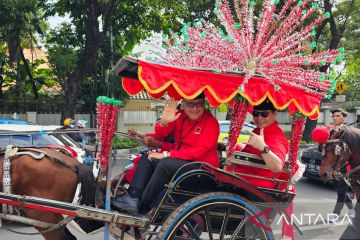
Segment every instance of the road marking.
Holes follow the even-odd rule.
[[[304,199],[294,200],[295,203],[322,203],[327,202],[332,203],[336,201],[336,198],[335,200],[333,199],[326,198],[324,199]]]
[[[349,223],[349,221],[345,221],[341,224],[339,223],[319,224],[303,226],[298,226],[301,231],[306,231],[320,229],[332,227],[340,227],[347,226]],[[278,230],[274,230],[273,233],[274,235],[278,235],[282,233],[281,229],[276,229]],[[294,229],[295,231],[297,230],[295,229]]]

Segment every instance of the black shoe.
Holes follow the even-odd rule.
[[[135,198],[130,197],[126,191],[125,194],[120,196],[114,197],[111,198],[111,206],[116,210],[123,212],[129,213],[133,215],[139,215],[139,200]]]

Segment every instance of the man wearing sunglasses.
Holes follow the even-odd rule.
[[[182,110],[178,111],[176,108],[178,102],[172,99],[166,103],[162,117],[155,126],[155,133],[153,136],[160,140],[162,140],[173,132],[175,143],[162,142],[161,146],[162,152],[152,152],[147,155],[143,155],[140,159],[128,192],[124,195],[112,199],[112,205],[115,209],[137,215],[140,207],[142,212],[149,210],[151,202],[157,197],[180,167],[192,161],[196,161],[209,163],[215,167],[219,167],[219,163],[217,153],[217,141],[219,133],[219,125],[217,119],[208,111],[204,109],[205,101],[205,97],[202,92],[199,96],[192,100],[183,99],[181,103]]]
[[[261,156],[269,170],[256,168],[249,166],[237,166],[235,170],[237,172],[270,178],[277,178],[282,170],[289,148],[287,138],[276,122],[277,111],[272,103],[269,99],[265,99],[265,101],[258,106],[254,106],[252,114],[254,123],[257,127],[252,132],[248,132],[250,135],[249,141],[247,142],[245,148],[241,151]],[[243,178],[257,186],[269,188],[274,188],[276,183],[275,182],[244,176]]]

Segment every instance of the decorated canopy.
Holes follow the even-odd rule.
[[[267,96],[279,111],[288,107],[290,114],[297,112],[314,119],[318,117],[320,101],[329,89],[333,88],[336,83],[329,72],[325,72],[328,66],[340,62],[344,55],[343,49],[337,50],[320,51],[314,39],[317,26],[325,19],[330,17],[330,13],[320,12],[316,3],[312,4],[309,0],[288,0],[283,6],[276,0],[263,0],[263,8],[258,17],[254,16],[256,2],[251,0],[217,0],[214,11],[220,24],[214,24],[201,18],[193,23],[186,23],[179,33],[173,33],[163,41],[164,54],[156,53],[157,61],[145,61],[126,57],[120,60],[115,69],[118,75],[123,76],[122,84],[124,88],[131,96],[145,89],[153,98],[158,98],[167,92],[171,97],[190,99],[194,98],[203,90],[211,105],[215,106],[230,102],[235,96],[239,95],[246,99],[250,105],[259,105]]]
[[[236,94],[239,94],[248,100],[251,105],[258,105],[267,97],[273,102],[277,109],[284,109],[288,107],[291,113],[297,111],[305,115],[313,118],[317,118],[322,95],[315,92],[308,92],[303,89],[294,87],[273,80],[279,87],[275,88],[261,77],[253,77],[249,79],[243,90],[238,88],[244,81],[244,76],[233,73],[215,73],[211,71],[182,67],[184,68],[161,64],[148,62],[126,57],[120,60],[115,68],[116,73],[120,76],[124,76],[122,80],[122,84],[127,93],[134,95],[145,89],[153,98],[159,98],[166,93],[177,99],[183,98],[188,99],[193,99],[203,91],[212,106],[217,106],[223,103],[227,103],[234,98]]]

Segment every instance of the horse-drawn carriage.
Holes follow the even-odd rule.
[[[201,19],[192,27],[186,24],[182,30],[182,36],[175,34],[167,43],[168,60],[166,64],[157,63],[126,57],[122,58],[114,68],[115,75],[122,77],[122,86],[130,94],[136,94],[144,89],[155,99],[166,94],[175,99],[193,99],[203,92],[212,107],[227,103],[232,110],[230,131],[225,162],[226,168],[216,168],[202,162],[193,162],[197,166],[186,172],[186,165],[177,172],[154,202],[153,208],[148,215],[135,216],[93,206],[95,193],[91,189],[96,185],[83,167],[72,158],[56,151],[46,149],[20,148],[8,147],[1,157],[3,187],[0,197],[3,208],[0,218],[30,224],[36,227],[46,239],[73,239],[65,225],[76,218],[110,223],[110,229],[116,238],[122,238],[128,226],[138,228],[137,238],[178,239],[274,239],[270,224],[277,213],[288,215],[287,209],[295,196],[293,183],[296,171],[298,146],[306,117],[317,119],[319,112],[320,101],[332,84],[331,80],[321,72],[308,69],[310,65],[327,65],[337,59],[338,52],[334,50],[307,56],[310,44],[303,43],[326,16],[320,18],[302,29],[298,27],[316,10],[315,6],[306,12],[308,0],[297,4],[288,1],[280,11],[276,12],[277,1],[268,0],[265,5],[261,18],[257,20],[258,28],[255,34],[253,18],[254,6],[247,1],[241,1],[242,8],[230,6],[227,1],[218,1],[215,9],[226,32]],[[278,110],[287,110],[292,118],[292,127],[288,159],[281,174],[267,179],[263,176],[250,176],[273,182],[275,188],[264,188],[256,186],[245,180],[243,176],[231,170],[231,166],[246,165],[262,169],[266,168],[264,161],[255,156],[234,151],[236,142],[247,113],[251,107],[261,104],[267,97]],[[98,119],[101,134],[102,163],[107,163],[109,143],[114,132],[113,125],[105,128],[104,123],[114,121],[114,112],[109,108],[107,117]],[[81,204],[71,204],[78,182],[82,184]],[[113,185],[115,190],[126,188],[126,184],[120,176]],[[237,21],[232,20],[232,11],[237,12]],[[291,17],[283,19],[288,12]]]

